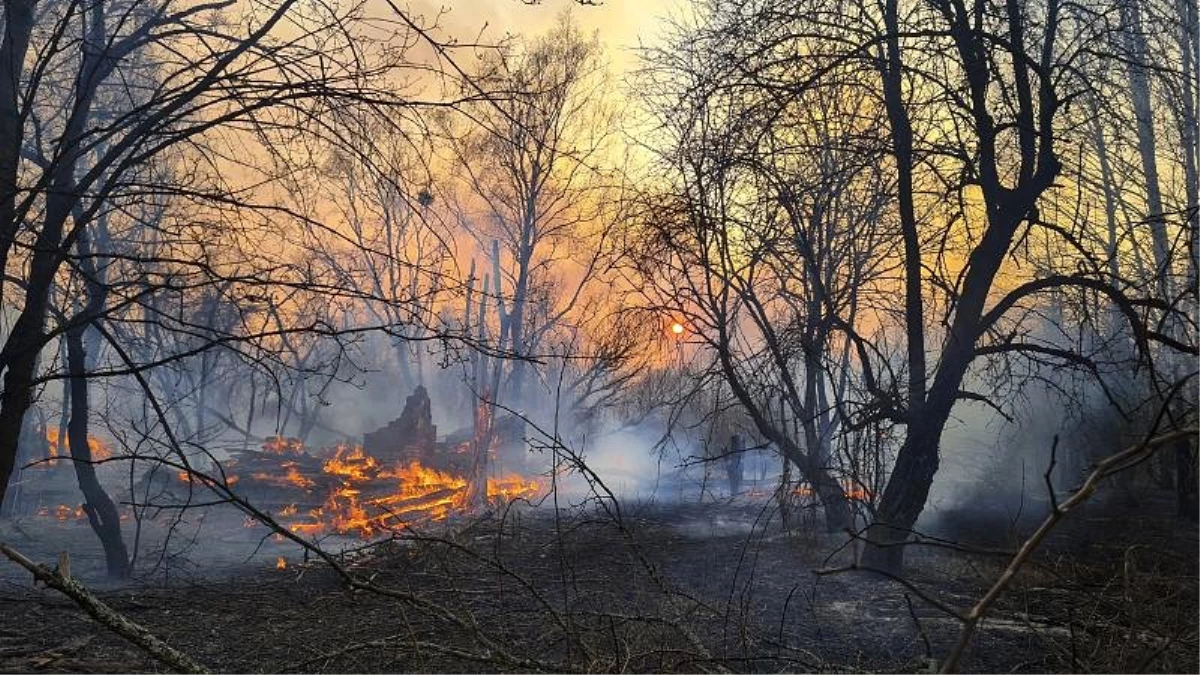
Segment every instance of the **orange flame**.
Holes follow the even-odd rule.
[[[324,463],[322,470],[326,473],[339,476],[348,481],[362,481],[373,477],[378,473],[380,465],[377,459],[365,453],[364,449],[357,445],[342,444],[337,446],[333,457]]]
[[[197,482],[202,484],[210,482],[208,480],[199,476],[195,476],[195,481],[193,481],[193,475],[185,470],[181,470],[176,473],[179,480],[186,483]],[[224,477],[224,485],[230,487],[234,485],[238,482],[239,478],[236,474],[226,473]],[[228,465],[236,464],[236,460],[231,460]],[[216,482],[220,484],[220,477],[216,476]]]
[[[466,507],[467,479],[462,476],[428,467],[415,460],[396,466],[386,466],[377,458],[366,453],[362,445],[342,444],[332,449],[332,455],[322,463],[321,473],[336,479],[320,506],[303,511],[296,503],[287,504],[277,512],[278,521],[299,535],[314,535],[332,533],[370,538],[420,522],[443,520],[456,510]],[[255,481],[272,486],[298,488],[311,495],[318,487],[317,477],[305,475],[299,462],[288,460],[279,463],[279,472],[258,471],[251,475]],[[544,489],[540,481],[513,474],[488,479],[487,495],[490,500],[506,501],[534,496]],[[264,452],[284,456],[305,454],[303,446],[297,439],[283,439],[276,437],[263,444]],[[184,482],[204,481],[182,470],[178,478]],[[247,516],[242,526],[250,528],[258,526],[256,519]],[[236,476],[228,475],[228,484],[235,483]]]
[[[44,463],[49,466],[56,466],[59,457],[66,458],[70,456],[69,446],[63,445],[58,427],[47,427],[45,433],[48,450],[48,461]],[[103,442],[90,434],[87,439],[87,444],[93,461],[99,461],[111,458],[113,454],[112,450]]]
[[[279,515],[295,533],[310,535],[325,533],[353,534],[366,538],[403,528],[414,522],[445,519],[455,510],[465,507],[467,481],[464,477],[428,467],[415,460],[395,467],[386,467],[358,445],[343,444],[336,447],[332,457],[324,462],[322,472],[339,478],[339,485],[332,489],[322,505],[297,519],[299,509],[294,505],[286,506]],[[493,499],[508,500],[536,495],[542,488],[540,482],[514,474],[488,480],[488,496]]]
[[[288,485],[308,490],[316,485],[313,481],[299,472],[297,465],[293,462],[286,462],[281,465],[286,470],[282,476],[278,476],[263,472],[253,473],[252,477],[259,481],[272,485],[287,487]]]
[[[298,455],[304,453],[303,443],[300,439],[290,437],[286,438],[277,436],[273,436],[267,438],[261,447],[263,452],[271,454],[286,455]]]
[[[869,501],[872,497],[872,493],[860,485],[856,485],[849,483],[842,483],[842,491],[846,499],[854,501]],[[809,484],[801,484],[793,489],[792,494],[798,497],[811,497],[817,494]]]

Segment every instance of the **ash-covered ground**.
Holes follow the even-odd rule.
[[[566,671],[696,672],[701,671],[922,671],[945,656],[958,637],[960,622],[945,610],[965,612],[999,575],[1012,551],[1042,514],[1027,513],[1017,520],[985,511],[942,515],[936,533],[947,540],[912,548],[903,580],[889,579],[859,571],[825,573],[852,564],[855,553],[846,536],[818,533],[815,514],[800,512],[784,532],[769,504],[727,500],[706,504],[627,503],[555,512],[549,505],[456,519],[367,548],[351,540],[324,542],[344,571],[367,583],[354,591],[332,567],[257,528],[241,527],[236,514],[200,513],[188,521],[196,545],[157,561],[143,560],[139,569],[152,571],[137,581],[115,586],[100,579],[102,560],[83,524],[5,522],[0,539],[45,563],[56,559],[55,548],[71,549],[74,570],[112,607],[214,670],[231,672]],[[1071,515],[991,611],[961,667],[974,671],[1196,672],[1197,668],[1197,526],[1172,518],[1166,499],[1150,499],[1132,513],[1123,502],[1101,501]],[[51,590],[33,587],[28,575],[9,564],[0,583],[0,668],[7,672],[118,672],[163,670],[163,666],[91,620],[70,601]],[[147,540],[164,535],[146,528]]]

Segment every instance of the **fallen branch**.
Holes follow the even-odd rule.
[[[37,563],[5,544],[0,543],[0,553],[32,573],[35,579],[67,596],[88,613],[92,618],[142,649],[156,659],[181,672],[192,673],[206,673],[211,672],[189,656],[171,647],[138,623],[132,621],[105,604],[80,583],[71,577],[68,570],[52,569]]]
[[[1012,581],[1019,570],[1055,526],[1072,510],[1091,496],[1097,489],[1103,479],[1149,456],[1159,447],[1181,440],[1195,437],[1200,429],[1192,427],[1153,437],[1108,457],[1097,464],[1080,488],[1068,499],[1060,505],[1056,505],[1033,534],[1027,539],[998,579],[977,603],[963,617],[964,623],[957,643],[942,665],[941,673],[955,672],[961,658],[986,612]]]

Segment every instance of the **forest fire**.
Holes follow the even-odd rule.
[[[52,519],[60,523],[75,522],[87,522],[88,514],[83,504],[72,505],[68,504],[60,504],[51,506],[40,506],[32,514],[39,518]],[[123,509],[119,514],[119,518],[122,522],[130,520],[133,515]]]
[[[254,501],[279,501],[285,504],[275,514],[281,524],[302,535],[336,534],[371,538],[415,524],[443,520],[453,513],[467,509],[468,479],[454,472],[435,469],[417,460],[388,463],[368,453],[361,445],[344,443],[311,455],[297,439],[270,438],[264,443],[262,452],[246,453],[225,463],[227,485],[238,483],[238,476],[227,471],[236,467],[249,466],[255,468],[239,482],[246,495],[270,492],[271,498]],[[487,499],[505,502],[535,496],[543,489],[540,480],[507,474],[487,479]],[[204,482],[186,472],[179,472],[181,481]]]
[[[163,0],[7,1],[0,43],[0,551],[0,672],[1073,672],[1200,672],[1200,0],[822,2],[797,0],[560,1],[332,2]]]
[[[366,453],[362,446],[343,444],[336,447],[334,456],[323,464],[322,468],[324,472],[342,477],[347,480],[365,480],[377,474],[380,468],[379,461]]]
[[[51,466],[57,465],[57,457],[70,457],[69,440],[68,436],[68,444],[63,444],[58,427],[48,426],[45,433],[48,451],[48,458],[45,462],[46,465]],[[89,435],[87,441],[92,461],[101,461],[112,457],[113,453],[105,443],[93,436]]]
[[[293,486],[305,490],[314,487],[315,483],[300,472],[295,462],[284,462],[281,466],[285,471],[283,475],[275,475],[263,472],[252,474],[255,480],[282,486]]]
[[[342,479],[341,484],[329,494],[322,506],[308,511],[302,519],[287,524],[295,531],[306,534],[334,533],[355,535],[370,538],[389,531],[401,529],[415,522],[443,520],[454,511],[466,509],[467,479],[427,467],[415,461],[395,468],[382,468],[378,461],[366,455],[359,446],[339,449],[339,456],[324,465],[325,471]],[[542,489],[538,480],[510,475],[487,480],[488,498],[505,501],[534,496]],[[281,517],[295,516],[299,509],[292,503],[280,512]]]
[[[282,455],[300,455],[304,454],[303,442],[300,439],[288,437],[274,436],[267,439],[262,446],[262,451],[266,453]]]

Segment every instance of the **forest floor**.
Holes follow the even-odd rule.
[[[952,546],[911,546],[903,582],[860,572],[820,573],[850,564],[854,554],[844,535],[815,534],[810,522],[787,531],[764,526],[762,506],[729,502],[703,505],[625,504],[618,526],[608,513],[556,517],[547,507],[446,525],[437,537],[421,536],[381,545],[345,558],[347,567],[393,595],[348,590],[328,566],[292,556],[286,569],[274,569],[272,547],[190,567],[190,572],[119,585],[88,581],[106,603],[217,672],[529,671],[926,671],[949,652],[959,634],[959,621],[927,601],[964,613],[995,580],[1039,513],[1016,522],[982,512],[941,519],[939,534],[995,552],[968,552]],[[1072,514],[990,613],[961,666],[970,671],[1197,672],[1197,526],[1174,519],[1164,495],[1131,510],[1112,500]],[[0,672],[156,672],[164,667],[88,618],[73,603],[51,590],[32,587],[28,576],[7,562],[0,584]],[[86,537],[85,527],[50,525],[31,533],[29,524],[0,523],[0,540],[49,563],[53,537]]]

